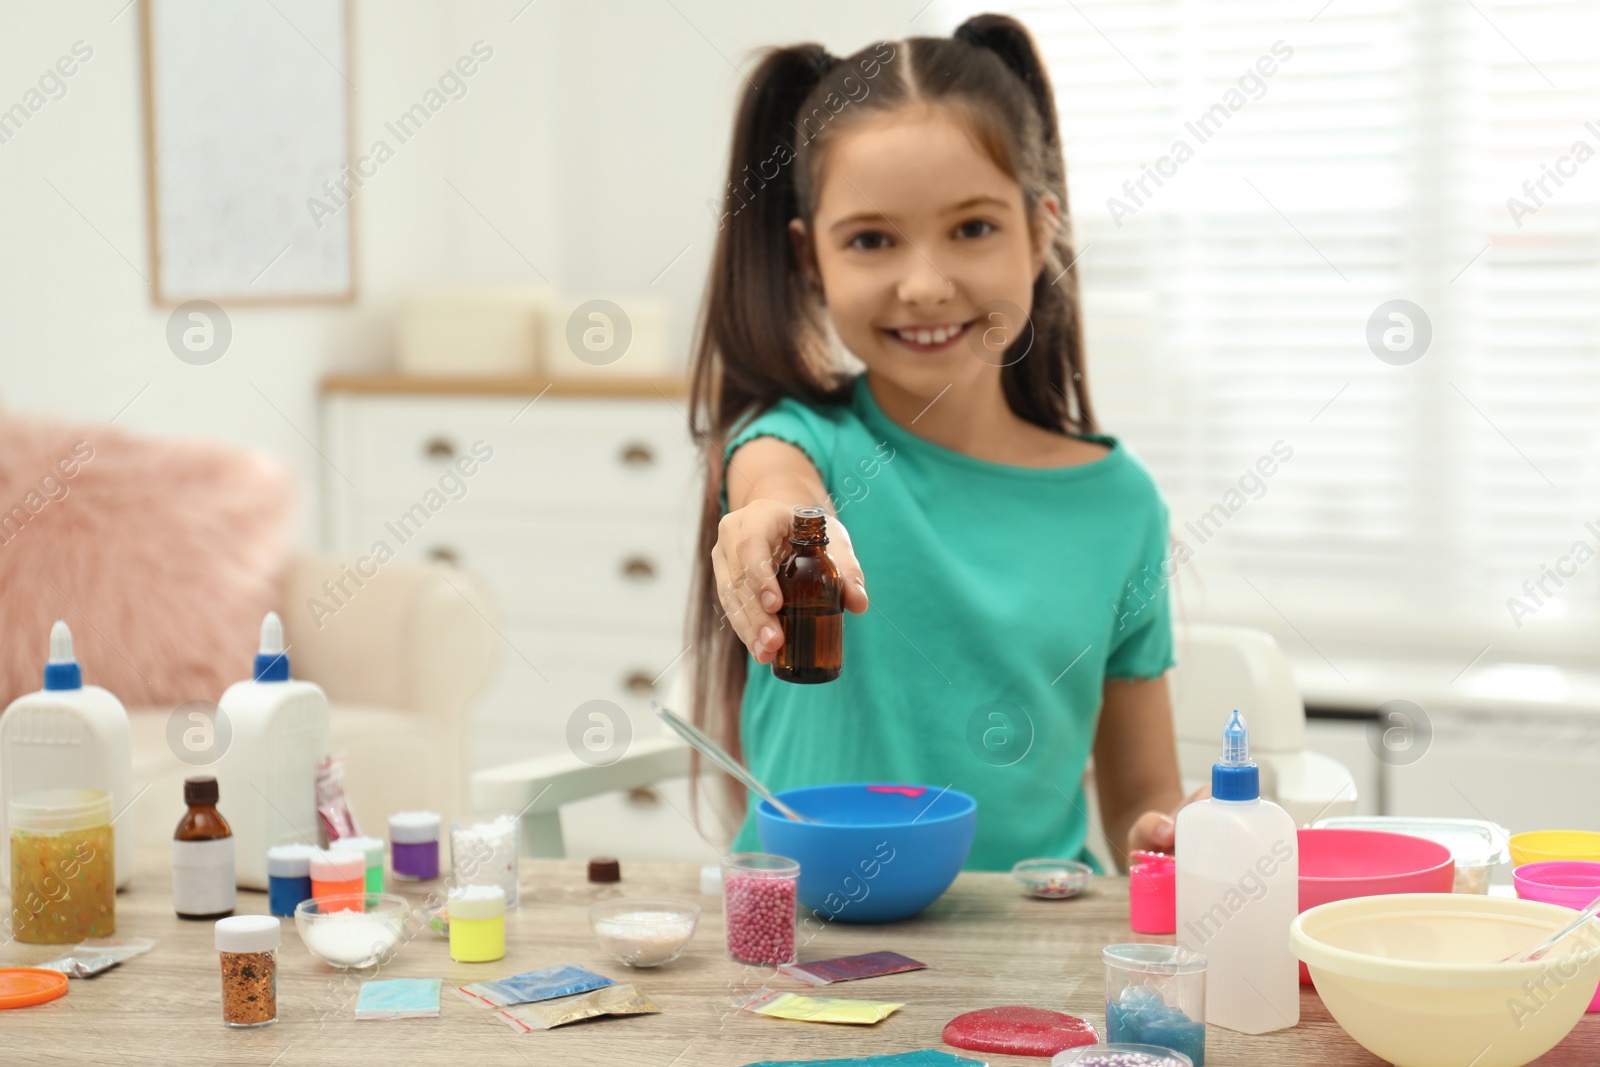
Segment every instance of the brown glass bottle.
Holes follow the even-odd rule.
[[[843,586],[839,571],[827,551],[826,513],[820,506],[795,507],[789,543],[776,575],[783,601],[778,614],[784,639],[771,668],[778,679],[798,683],[821,683],[835,680],[842,671],[842,608]]]
[[[218,783],[214,776],[186,778],[184,785],[184,800],[188,809],[175,830],[173,840],[173,888],[174,910],[181,919],[216,919],[232,914],[236,901],[236,875],[234,845],[231,829],[216,807],[219,799]]]

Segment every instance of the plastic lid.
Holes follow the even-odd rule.
[[[282,622],[276,612],[269,611],[262,622],[259,649],[254,661],[253,680],[260,682],[288,681],[290,677],[290,663],[285,651]]]
[[[268,915],[243,915],[224,918],[215,922],[214,933],[216,951],[230,953],[244,953],[270,951],[279,947],[281,936],[281,927],[278,918]]]
[[[450,891],[447,905],[448,917],[452,920],[466,920],[489,919],[504,916],[506,909],[506,893],[500,886],[465,886]]]
[[[366,857],[364,853],[350,850],[331,850],[325,851],[319,850],[309,858],[309,873],[314,880],[325,882],[345,882],[365,880]]]
[[[112,803],[110,794],[103,790],[71,789],[53,789],[32,792],[14,797],[9,802],[9,826],[14,830],[55,833],[86,829],[110,824],[112,820]]]
[[[1212,782],[1212,797],[1218,800],[1237,801],[1258,799],[1260,795],[1258,767],[1251,757],[1247,727],[1239,711],[1234,709],[1224,730],[1221,759],[1213,765]]]
[[[349,836],[336,839],[330,842],[329,851],[358,852],[362,854],[367,866],[378,866],[382,864],[386,845],[381,839],[363,836]]]
[[[48,1002],[65,995],[68,989],[68,977],[63,973],[47,969],[29,968],[0,968],[0,1009],[22,1008]]]
[[[1441,818],[1412,818],[1373,816],[1339,816],[1322,819],[1313,824],[1318,829],[1356,829],[1389,832],[1423,838],[1441,844],[1450,850],[1457,867],[1476,867],[1496,865],[1509,859],[1509,831],[1499,824],[1484,820]]]
[[[266,860],[268,877],[291,878],[309,877],[311,859],[320,851],[314,847],[303,844],[287,844],[270,847],[267,851]]]
[[[198,776],[184,779],[184,802],[188,805],[215,805],[219,798],[219,790],[216,778],[211,776]]]
[[[408,811],[391,814],[388,821],[390,841],[394,843],[411,844],[437,842],[440,838],[442,820],[439,813],[428,811]]]
[[[591,859],[588,863],[587,876],[589,882],[594,883],[606,884],[615,883],[621,881],[620,864],[616,858],[608,857],[598,857]]]
[[[1103,963],[1124,971],[1164,976],[1202,974],[1206,970],[1206,956],[1179,946],[1147,943],[1125,943],[1106,946],[1102,952]]]
[[[43,689],[48,690],[73,690],[82,688],[81,669],[75,658],[70,630],[64,620],[58,619],[53,625],[50,636],[50,652],[44,671]]]

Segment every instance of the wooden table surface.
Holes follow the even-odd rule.
[[[577,861],[525,860],[522,906],[508,917],[508,954],[496,964],[458,964],[449,959],[446,942],[426,930],[406,944],[377,977],[439,977],[446,983],[439,1018],[357,1022],[352,1017],[359,979],[312,959],[287,919],[279,963],[279,1023],[256,1030],[230,1030],[221,1023],[219,966],[210,923],[181,921],[172,914],[165,849],[142,851],[137,879],[117,900],[118,936],[156,937],[157,948],[93,979],[72,980],[68,996],[45,1005],[0,1013],[0,1064],[141,1065],[229,1064],[288,1067],[304,1064],[383,1065],[442,1063],[523,1067],[737,1067],[759,1061],[863,1056],[932,1048],[961,1053],[941,1044],[941,1028],[956,1014],[982,1007],[1026,1003],[1084,1017],[1104,1032],[1101,948],[1109,943],[1143,939],[1127,928],[1126,879],[1100,878],[1086,895],[1067,901],[1031,900],[1004,874],[966,872],[936,904],[914,920],[879,927],[829,923],[800,946],[802,961],[877,950],[899,951],[929,965],[925,970],[808,990],[819,994],[905,1002],[905,1008],[870,1028],[776,1020],[733,1009],[734,1000],[763,986],[808,992],[799,982],[725,960],[720,899],[700,897],[697,866],[624,864],[622,890],[630,896],[661,895],[697,901],[705,911],[686,955],[662,968],[632,971],[601,954],[590,933],[585,908],[596,896]],[[523,1035],[451,991],[457,985],[565,962],[577,963],[643,990],[664,1009],[662,1014],[597,1020]],[[1307,990],[1298,1028],[1253,1038],[1212,1027],[1207,1034],[1207,1063],[1216,1067],[1363,1067],[1382,1063],[1353,1043]],[[1539,1065],[1600,1064],[1600,1015],[1591,1015]],[[26,966],[60,954],[54,947],[11,943],[0,949],[0,966]],[[266,894],[240,891],[238,913],[265,913]],[[987,1056],[993,1067],[1046,1063],[1038,1058]],[[442,883],[412,884],[400,891],[419,902]]]

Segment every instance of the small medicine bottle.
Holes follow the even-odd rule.
[[[254,1027],[274,1023],[276,1019],[276,976],[277,954],[281,936],[280,921],[272,916],[244,915],[224,918],[215,922],[214,941],[221,963],[223,1021],[230,1027]]]
[[[436,879],[439,875],[440,857],[441,815],[425,810],[393,813],[388,820],[391,851],[391,863],[395,879],[423,881]]]
[[[218,811],[219,787],[215,776],[185,778],[184,797],[187,810],[175,829],[172,847],[173,904],[177,917],[196,920],[214,920],[232,914],[236,903],[235,843],[230,826]]]
[[[458,962],[488,962],[503,959],[506,949],[506,900],[504,890],[498,886],[473,885],[456,888],[449,893],[447,905],[449,924],[449,950],[451,958]]]
[[[802,506],[794,508],[789,543],[775,575],[783,598],[778,615],[784,639],[771,668],[775,677],[795,683],[822,683],[834,680],[841,674],[843,646],[843,584],[837,567],[827,552],[826,512],[819,506]]]

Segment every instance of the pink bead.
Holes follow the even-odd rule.
[[[776,964],[790,962],[794,957],[796,887],[793,879],[730,874],[725,880],[724,891],[729,955],[742,962],[756,964]]]

